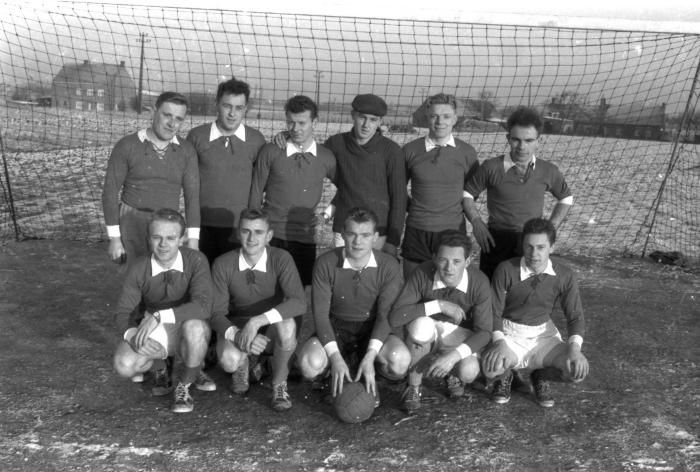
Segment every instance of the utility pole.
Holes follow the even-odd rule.
[[[315,70],[314,76],[316,79],[316,102],[317,106],[320,106],[320,81],[323,76],[324,76],[324,72],[319,70]]]
[[[146,40],[147,33],[141,33],[138,41],[141,42],[140,66],[139,73],[139,79],[137,101],[137,115],[141,115],[142,105],[143,79],[143,68],[145,56],[144,53],[144,46],[146,42],[150,42],[150,40]]]

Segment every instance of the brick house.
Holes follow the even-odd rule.
[[[137,87],[125,67],[125,60],[117,64],[93,63],[86,60],[81,63],[64,65],[52,81],[53,102],[56,107],[60,107],[86,111],[123,111],[130,107],[133,100],[137,93]]]

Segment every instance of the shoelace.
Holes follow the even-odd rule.
[[[189,384],[178,384],[176,388],[175,395],[176,399],[179,400],[185,400],[189,398],[190,397],[189,388]]]
[[[416,401],[420,399],[420,392],[418,388],[416,387],[410,387],[405,391],[404,395],[404,399],[410,401]]]
[[[287,391],[287,387],[286,383],[282,383],[277,386],[276,393],[276,397],[286,399],[290,396],[289,395]]]

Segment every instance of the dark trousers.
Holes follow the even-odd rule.
[[[215,259],[221,255],[227,252],[241,247],[234,229],[229,227],[225,227],[201,226],[200,233],[199,249],[207,258],[211,266]]]
[[[481,252],[479,269],[491,280],[496,267],[502,262],[511,258],[521,256],[522,254],[521,238],[522,232],[498,230],[488,228],[495,242],[495,246],[490,249],[489,253]]]
[[[294,261],[300,276],[301,281],[304,286],[311,285],[313,268],[316,258],[316,245],[313,243],[305,243],[285,240],[273,237],[270,242],[270,246],[287,250],[291,255]]]

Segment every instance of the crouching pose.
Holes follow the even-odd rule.
[[[190,385],[194,382],[196,389],[208,391],[215,390],[216,386],[200,369],[205,356],[210,335],[209,319],[212,294],[212,283],[208,264],[204,255],[198,251],[181,246],[185,238],[185,221],[178,211],[167,209],[155,210],[148,226],[148,238],[151,256],[138,258],[129,268],[118,303],[116,318],[124,339],[119,343],[114,358],[114,367],[118,374],[136,381],[143,381],[143,374],[150,369],[155,359],[166,359],[170,356],[178,356],[185,365],[178,375],[172,408],[173,412],[189,412],[193,410],[193,400],[189,391]],[[168,368],[155,370],[154,395],[165,395],[172,391]],[[142,320],[130,320],[130,315],[139,306],[142,310]]]
[[[306,304],[304,290],[297,270],[291,255],[285,250],[268,246],[273,234],[267,214],[261,210],[243,210],[240,215],[238,232],[242,248],[228,252],[217,258],[213,265],[214,299],[212,324],[217,334],[217,353],[220,364],[225,371],[232,373],[231,390],[237,394],[245,394],[249,389],[249,355],[258,355],[267,349],[272,351],[272,382],[273,392],[271,406],[276,412],[290,409],[292,405],[287,389],[287,381],[290,360],[297,345],[295,317],[306,312]]]
[[[492,325],[491,298],[488,280],[478,269],[469,266],[474,248],[472,241],[460,230],[445,230],[437,236],[437,250],[432,261],[423,262],[410,275],[390,314],[390,325],[395,326],[406,326],[406,343],[412,354],[412,362],[408,377],[408,384],[403,396],[403,407],[409,414],[421,407],[421,385],[423,375],[445,378],[450,398],[464,395],[464,384],[472,383],[480,373],[478,354],[490,341]]]
[[[376,396],[375,363],[383,376],[393,379],[400,379],[406,374],[410,361],[410,353],[401,339],[392,333],[387,319],[389,311],[400,289],[401,279],[399,264],[394,257],[373,248],[379,236],[377,229],[377,219],[372,211],[360,208],[352,208],[346,217],[343,230],[344,245],[319,256],[313,271],[312,296],[316,335],[307,340],[297,353],[300,371],[305,378],[313,379],[326,373],[330,366],[331,392],[333,396],[342,392],[344,381],[364,381],[368,391]]]
[[[572,270],[560,263],[551,261],[550,256],[556,236],[555,228],[550,221],[535,217],[524,224],[522,237],[523,257],[518,257],[502,262],[496,269],[492,282],[494,321],[493,342],[485,352],[482,359],[483,371],[487,378],[495,378],[493,394],[493,400],[497,403],[507,403],[510,398],[511,383],[513,379],[513,369],[531,372],[530,377],[537,401],[543,407],[552,407],[554,403],[546,380],[581,381],[587,376],[589,368],[587,359],[581,352],[584,330],[584,316],[577,282]],[[558,299],[567,320],[568,341],[564,343],[550,316]]]

